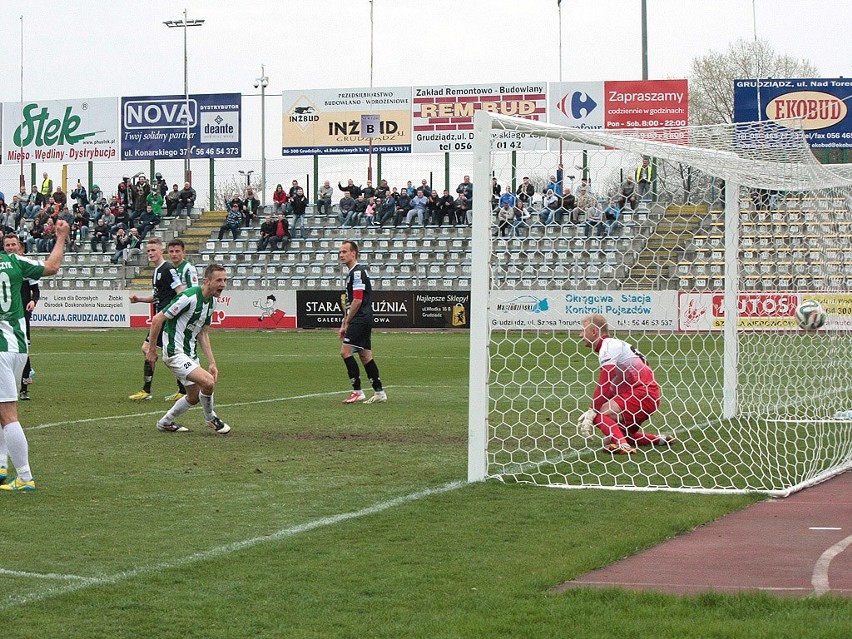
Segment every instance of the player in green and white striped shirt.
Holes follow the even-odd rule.
[[[43,264],[20,256],[0,253],[0,484],[0,491],[35,491],[35,484],[29,464],[28,443],[18,418],[17,411],[18,385],[27,359],[28,350],[24,310],[20,293],[24,278],[35,280],[58,273],[63,260],[65,243],[70,233],[70,226],[64,221],[58,220],[55,229],[57,238],[55,246]],[[11,457],[18,476],[8,483],[3,483],[7,477],[7,457]]]
[[[178,417],[200,402],[204,411],[206,425],[219,434],[229,433],[231,428],[217,416],[214,409],[213,394],[218,373],[209,338],[208,329],[211,323],[216,298],[220,296],[226,285],[226,274],[224,268],[214,263],[205,268],[203,285],[190,288],[177,296],[168,307],[153,317],[149,335],[152,344],[162,332],[163,360],[166,365],[184,385],[187,391],[157,423],[158,430],[166,432],[188,432],[188,428],[175,422]],[[158,355],[155,347],[147,351],[146,358],[153,367]],[[207,359],[208,371],[201,367],[197,352],[199,347]]]
[[[178,238],[174,238],[168,242],[167,247],[169,259],[177,272],[179,279],[186,289],[199,285],[199,280],[197,271],[194,265],[186,259],[186,251],[184,242]],[[186,389],[182,383],[178,378],[177,383],[178,389],[175,393],[168,395],[164,398],[167,401],[176,401],[186,395]]]

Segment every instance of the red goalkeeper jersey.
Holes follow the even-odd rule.
[[[633,346],[622,340],[607,337],[600,340],[596,347],[599,357],[601,369],[598,383],[593,396],[593,408],[599,411],[607,400],[619,397],[640,399],[646,397],[659,399],[660,391],[652,370],[647,364],[643,355]]]

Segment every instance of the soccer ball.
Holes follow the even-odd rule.
[[[805,330],[816,330],[822,327],[825,323],[827,318],[827,314],[817,300],[806,300],[795,309],[795,317],[799,327]]]

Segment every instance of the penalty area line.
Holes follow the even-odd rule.
[[[204,561],[217,559],[265,543],[287,539],[303,533],[383,512],[392,508],[436,495],[447,493],[467,485],[467,482],[457,481],[411,493],[353,511],[337,514],[281,529],[266,535],[262,535],[216,547],[180,558],[119,572],[105,577],[79,578],[73,583],[57,587],[51,587],[41,591],[24,594],[16,593],[0,603],[0,610],[45,600],[54,597],[82,590],[93,586],[112,585],[144,575],[182,568]],[[65,576],[66,579],[76,579],[72,576]]]

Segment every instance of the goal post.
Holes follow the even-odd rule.
[[[616,132],[570,128],[478,111],[474,118],[474,177],[469,405],[469,481],[492,479],[557,487],[787,494],[852,467],[852,421],[841,414],[852,407],[852,221],[852,170],[822,165],[812,155],[800,122],[768,122]],[[593,312],[607,316],[613,335],[635,345],[647,358],[661,386],[662,404],[643,429],[677,436],[671,448],[640,446],[633,456],[604,454],[602,433],[582,434],[575,422],[589,406],[598,368],[598,356],[579,343],[580,320]],[[523,175],[536,193],[518,214],[495,211],[490,181],[516,192]],[[818,299],[827,310],[830,319],[820,331],[804,331],[795,324],[794,309],[805,299]],[[645,158],[653,168],[650,188],[636,184]],[[558,171],[564,192],[557,205],[547,191]],[[578,195],[569,208],[568,192]]]

